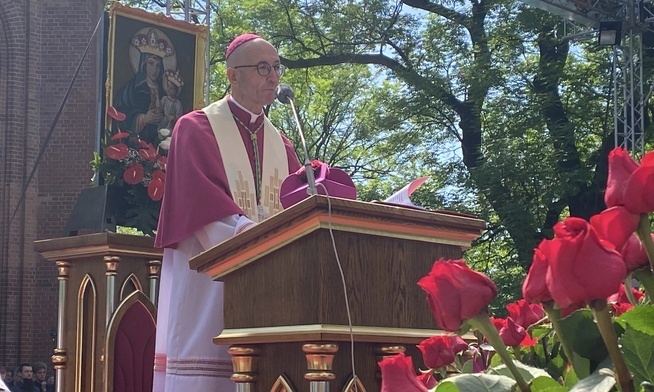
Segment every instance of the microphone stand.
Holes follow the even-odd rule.
[[[317,194],[316,184],[315,179],[315,175],[311,164],[305,139],[300,125],[300,121],[293,101],[290,97],[286,97],[291,105],[292,111],[294,116],[297,129],[300,136],[303,147],[305,163],[304,164],[308,183],[307,194],[311,196]]]

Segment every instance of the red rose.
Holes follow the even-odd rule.
[[[609,170],[607,182],[607,186],[604,199],[607,207],[611,207],[615,206],[624,205],[624,190],[625,184],[630,175],[638,168],[638,164],[630,157],[627,151],[621,148],[616,148],[609,153],[608,162],[609,160]]]
[[[525,328],[527,328],[541,320],[545,314],[543,307],[539,304],[533,304],[529,303],[524,299],[519,300],[519,301],[511,303],[506,306],[511,318],[515,321],[515,323]]]
[[[459,353],[465,351],[467,351],[469,347],[465,340],[460,337],[461,336],[450,336],[451,346],[453,352],[455,353]]]
[[[491,322],[498,332],[505,326],[506,320],[502,318],[498,318],[492,317],[490,318]]]
[[[452,342],[450,337],[439,335],[424,340],[417,346],[422,353],[424,364],[431,369],[437,369],[446,365],[453,363],[455,358],[455,354],[451,346]]]
[[[401,353],[392,357],[387,357],[378,363],[381,369],[382,381],[381,392],[424,392],[428,391],[427,387],[419,380],[414,370],[411,357],[408,357]]]
[[[531,266],[522,287],[523,298],[530,303],[539,303],[553,301],[546,283],[545,279],[548,268],[548,262],[545,250],[550,246],[550,240],[543,240],[534,251],[534,254]]]
[[[438,380],[434,377],[434,375],[431,371],[427,371],[422,373],[418,376],[419,381],[427,388],[430,389],[434,388],[438,384]]]
[[[511,317],[508,317],[503,327],[500,329],[499,334],[504,344],[511,347],[520,345],[523,340],[527,334],[525,328],[515,323]]]
[[[129,153],[127,145],[126,146],[123,142],[118,144],[112,145],[107,147],[106,150],[106,154],[109,158],[117,160],[119,160],[123,159],[128,156]]]
[[[117,111],[114,107],[110,106],[109,106],[107,110],[107,115],[112,118],[118,121],[123,121],[126,119],[126,115],[124,113]]]
[[[626,267],[621,255],[616,251],[602,243],[596,232],[588,222],[580,218],[568,217],[562,222],[557,223],[554,228],[556,238],[550,241],[546,256],[549,264],[546,276],[546,283],[554,301],[562,307],[585,303],[595,299],[604,299],[618,290],[620,284],[626,275]]]
[[[629,238],[636,230],[639,222],[640,216],[632,213],[622,206],[616,206],[607,209],[598,214],[591,217],[590,222],[592,226],[602,239],[607,240],[615,245],[616,250],[620,250],[625,244]]]
[[[612,308],[615,316],[619,316],[628,311],[634,308],[634,306],[629,303],[619,303],[617,304],[612,304]]]
[[[164,181],[160,178],[153,178],[148,185],[148,194],[151,199],[155,201],[161,200],[163,196],[164,186]]]
[[[623,284],[621,284],[617,292],[611,295],[607,299],[607,303],[630,303],[626,293],[626,286]],[[636,302],[640,302],[644,298],[645,294],[642,292],[631,287],[631,292]]]
[[[640,165],[631,175],[627,180],[624,186],[623,194],[625,207],[632,212],[637,214],[648,213],[654,211],[654,152],[649,152],[642,159]]]
[[[125,169],[123,177],[126,183],[134,185],[139,183],[143,179],[144,175],[144,170],[142,166],[138,163],[134,163],[129,166]]]
[[[441,259],[436,261],[428,275],[420,279],[418,285],[428,294],[428,302],[438,326],[447,331],[459,331],[464,321],[477,315],[489,305],[498,292],[494,283],[485,275],[471,269],[461,260],[449,260]]]
[[[638,237],[634,233],[632,235],[620,250],[626,266],[628,273],[632,272],[646,265],[650,262],[644,246]],[[654,240],[654,235],[652,235],[652,239]]]

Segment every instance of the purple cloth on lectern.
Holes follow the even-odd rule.
[[[210,124],[204,112],[197,110],[182,116],[176,123],[172,136],[168,157],[165,187],[155,242],[155,247],[164,247],[175,248],[177,243],[206,225],[234,214],[244,214],[232,199],[219,148]],[[289,140],[283,135],[282,136],[286,149],[289,173],[295,172],[300,166],[294,149]],[[248,131],[239,125],[239,130],[254,173],[254,150]],[[248,125],[250,120],[250,115],[229,101],[231,112]],[[257,139],[261,164],[263,164],[263,131],[259,131]],[[257,121],[263,121],[263,115]]]

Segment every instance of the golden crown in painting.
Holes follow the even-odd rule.
[[[179,70],[166,70],[165,74],[165,78],[169,81],[174,84],[179,88],[183,86],[184,84],[183,80],[180,74],[179,75]]]
[[[164,38],[159,38],[159,35],[156,29],[152,28],[145,34],[139,34],[135,35],[132,41],[132,45],[138,49],[142,53],[154,54],[160,57],[165,57],[174,55],[174,48],[168,40]]]

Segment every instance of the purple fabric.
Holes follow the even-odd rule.
[[[155,242],[156,247],[176,248],[176,244],[206,225],[234,214],[244,214],[232,199],[220,152],[214,135],[205,113],[201,111],[193,111],[181,117],[177,122],[174,130],[168,155],[166,182]],[[301,165],[289,140],[282,135],[286,149],[289,173],[295,172]],[[254,173],[254,150],[248,132],[239,125],[239,129]],[[230,103],[230,110],[248,125],[250,119],[249,114]],[[263,160],[263,137],[258,137],[261,165]]]
[[[246,33],[240,35],[233,40],[232,41],[227,48],[225,58],[227,59],[233,52],[237,48],[245,43],[258,38],[262,38],[260,36],[252,33]]]

